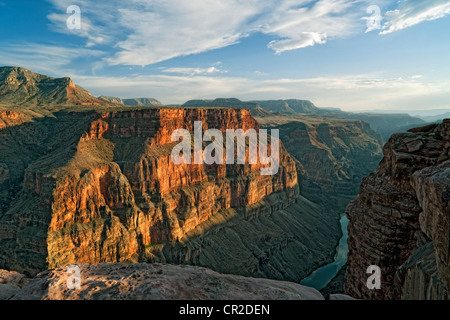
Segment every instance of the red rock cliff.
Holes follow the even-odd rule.
[[[297,175],[294,162],[281,144],[280,157],[280,169],[275,176],[264,176],[260,174],[261,163],[253,165],[174,165],[171,159],[171,150],[177,143],[171,142],[171,134],[175,129],[184,128],[192,132],[194,121],[203,121],[203,129],[216,128],[223,132],[227,129],[260,129],[248,110],[228,109],[169,109],[163,108],[123,112],[91,113],[82,121],[87,121],[88,127],[80,137],[75,149],[66,157],[53,155],[26,170],[24,184],[29,198],[26,202],[27,211],[13,210],[4,215],[0,230],[0,236],[4,244],[0,240],[0,250],[9,254],[6,267],[33,273],[44,267],[52,268],[71,263],[87,263],[137,261],[146,248],[155,244],[182,240],[184,235],[219,211],[234,207],[254,206],[271,194],[282,193],[287,205],[295,200],[298,194]],[[41,235],[38,240],[31,241],[30,231],[19,220],[33,227]],[[22,243],[25,249],[33,258],[23,259],[18,252]],[[12,244],[14,237],[19,246]]]

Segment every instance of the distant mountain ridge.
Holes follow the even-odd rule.
[[[370,124],[372,128],[376,130],[381,134],[384,141],[387,142],[392,134],[396,133],[405,132],[409,129],[422,126],[426,124],[426,122],[419,118],[413,117],[406,113],[391,114],[375,113],[353,113],[343,112],[343,116],[336,116],[339,117],[344,117],[349,119],[353,119],[362,120]]]
[[[100,96],[99,99],[102,99],[110,102],[131,106],[141,107],[150,106],[162,106],[162,103],[156,99],[152,98],[136,98],[124,99],[116,97],[106,96]]]
[[[425,121],[417,117],[413,117],[408,114],[359,113],[347,112],[331,108],[319,108],[310,101],[293,99],[283,100],[262,100],[244,101],[234,98],[220,98],[213,100],[191,100],[185,103],[182,107],[229,107],[244,108],[250,110],[253,116],[258,117],[270,117],[279,114],[287,116],[319,116],[335,118],[361,120],[366,122],[374,129],[380,133],[384,141],[387,141],[393,133],[402,132],[414,127],[426,125]]]
[[[327,114],[329,110],[323,110],[315,106],[311,101],[307,100],[287,99],[289,100],[278,100],[256,101],[251,101],[252,103],[256,103],[264,109],[271,112],[276,113],[278,112],[284,114],[296,114],[300,113],[309,114],[317,114],[315,115],[323,114]]]
[[[440,121],[447,118],[450,118],[450,112],[445,112],[445,113],[433,116],[417,116],[419,117],[425,121],[429,122],[433,122]]]
[[[54,78],[33,72],[27,69],[19,67],[0,67],[0,104],[27,105],[35,105],[39,106],[46,105],[105,105],[106,101],[93,97],[91,93],[81,87],[74,84],[71,78],[67,77],[61,78]]]
[[[91,95],[91,93],[81,87],[74,84],[71,78],[67,77],[61,78],[53,78],[19,67],[0,67],[0,105],[31,106],[97,106],[101,107],[108,106],[158,107],[163,105],[158,100],[151,98],[124,99],[115,97],[102,96],[98,98]],[[424,120],[404,114],[358,113],[345,112],[340,110],[319,108],[314,105],[311,101],[291,99],[285,100],[242,101],[235,98],[220,98],[212,100],[189,100],[181,107],[238,108],[250,110],[251,114],[256,117],[269,117],[279,114],[286,116],[316,116],[362,120],[368,123],[374,129],[380,133],[385,141],[394,133],[427,124]]]

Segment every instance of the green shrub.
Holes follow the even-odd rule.
[[[439,140],[443,140],[443,138],[440,134],[439,132],[436,132],[433,137],[434,139]]]

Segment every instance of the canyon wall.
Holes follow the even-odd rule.
[[[349,201],[355,199],[362,178],[374,170],[382,158],[381,138],[363,121],[325,118],[272,116],[274,117],[256,117],[261,126],[268,129],[279,129],[280,139],[295,161],[301,194],[296,203],[286,206],[279,196],[266,198],[267,202],[274,198],[272,206],[259,206],[253,210],[247,207],[247,213],[238,213],[235,209],[225,214],[220,214],[198,227],[196,232],[191,232],[184,242],[152,246],[148,250],[151,261],[194,264],[212,268],[220,272],[298,281],[308,275],[314,269],[333,260],[336,245],[342,235],[339,221]]]
[[[339,216],[343,213],[347,204],[356,197],[362,179],[375,169],[383,157],[381,137],[378,133],[371,129],[369,125],[362,121],[315,117],[292,117],[292,119],[284,119],[280,116],[271,118],[256,118],[262,127],[280,129],[280,138],[287,150],[296,160],[300,188],[303,196],[316,203],[320,203],[329,210],[334,210]]]
[[[446,119],[442,124],[413,129],[409,133],[393,135],[384,148],[384,158],[375,172],[364,179],[357,199],[347,207],[347,214],[350,220],[349,227],[349,253],[345,284],[346,293],[356,298],[369,299],[449,299],[450,263],[449,244],[450,230],[450,120]],[[377,290],[369,290],[366,285],[367,278],[366,269],[371,265],[378,265],[381,269],[381,288]]]
[[[255,216],[261,211],[268,214],[294,203],[298,197],[297,173],[294,161],[281,144],[280,153],[280,169],[275,176],[262,176],[259,171],[264,165],[259,162],[253,165],[174,165],[171,159],[171,150],[177,143],[171,142],[171,134],[175,129],[184,128],[192,132],[194,121],[203,121],[203,129],[216,128],[223,132],[227,129],[260,129],[248,110],[230,109],[181,109],[151,109],[136,111],[99,113],[95,112],[59,113],[53,117],[37,118],[19,126],[12,126],[2,129],[3,138],[1,147],[5,152],[0,160],[2,179],[1,190],[3,194],[0,216],[0,264],[2,268],[34,274],[45,269],[76,262],[85,263],[140,261],[150,259],[148,250],[157,244],[182,242],[186,235],[215,215],[227,210],[238,209]],[[274,200],[270,203],[265,202],[270,195]],[[30,137],[25,144],[23,137]]]

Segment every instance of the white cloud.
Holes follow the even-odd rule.
[[[283,38],[269,43],[268,47],[279,53],[290,50],[303,48],[317,44],[322,44],[326,42],[327,38],[334,38],[347,36],[355,32],[361,24],[360,17],[365,1],[335,0],[320,0],[315,2],[309,1],[298,1],[305,6],[298,7],[294,1],[286,1],[284,6],[277,7],[273,13],[264,19],[267,19],[265,26],[260,30],[264,33],[273,35]]]
[[[202,68],[180,68],[182,67],[176,68],[177,67],[173,68],[170,68],[162,69],[162,72],[167,73],[175,73],[194,76],[197,75],[211,74],[220,73],[226,73],[226,71],[224,70],[217,69],[216,67]]]
[[[82,30],[69,31],[64,24],[68,16],[65,9],[72,4],[72,0],[47,0],[54,4],[58,11],[48,16],[52,23],[52,31],[74,34],[87,39],[87,45],[107,44],[113,46],[115,53],[104,60],[111,65],[134,65],[143,66],[156,63],[176,57],[199,53],[225,47],[237,43],[242,39],[257,32],[269,35],[276,38],[267,45],[277,53],[325,43],[329,39],[346,36],[356,31],[361,24],[361,10],[369,0],[227,0],[133,0],[125,2],[121,0],[97,1],[78,0],[77,5],[81,7],[82,21]]]
[[[199,53],[228,46],[236,43],[250,31],[244,26],[250,18],[258,13],[258,8],[254,3],[263,1],[249,1],[231,0],[227,1],[215,0],[201,1],[167,0],[165,1],[135,1],[138,5],[128,5],[118,10],[118,23],[126,29],[131,31],[125,40],[117,42],[118,53],[107,61],[114,66],[119,64],[130,65],[146,65],[170,59],[176,57]]]
[[[56,10],[57,11],[51,13],[46,17],[51,21],[50,29],[55,32],[78,36],[87,39],[86,46],[90,47],[101,44],[113,44],[117,36],[122,33],[120,25],[114,22],[115,18],[113,9],[108,1],[95,1],[95,5],[92,5],[92,2],[87,0],[78,0],[74,2],[73,0],[46,0],[51,3],[52,3]],[[80,7],[81,13],[81,29],[69,30],[66,23],[71,14],[67,14],[67,7],[75,4]]]
[[[383,28],[385,29],[379,34],[387,34],[413,26],[425,21],[430,21],[442,18],[450,14],[450,1],[446,0],[429,0],[425,1],[421,0],[422,1],[402,1],[400,4],[398,9],[392,10],[386,13],[386,17],[387,21]]]
[[[279,54],[285,51],[293,50],[303,48],[310,46],[314,46],[316,44],[322,44],[326,43],[327,34],[320,34],[316,32],[303,32],[294,39],[275,40],[270,42],[268,45],[268,47],[274,50],[278,54]]]
[[[135,0],[125,1],[119,0],[75,1],[81,9],[82,30],[68,30],[66,26],[66,8],[73,4],[73,0],[47,0],[55,6],[57,11],[48,15],[53,31],[77,35],[86,39],[86,46],[107,45],[114,50],[103,60],[110,65],[125,65],[144,66],[174,58],[208,51],[236,44],[242,39],[254,33],[261,33],[275,37],[267,45],[278,54],[289,51],[325,43],[333,39],[344,37],[360,32],[381,29],[381,34],[388,34],[417,24],[424,21],[439,19],[450,13],[450,0],[403,0],[398,2],[397,8],[383,15],[385,24],[379,27],[372,26],[366,28],[368,18],[364,16],[368,8],[375,4],[385,7],[394,0],[229,0]]]
[[[111,38],[103,33],[97,32],[99,33],[92,32],[93,27],[91,22],[88,18],[84,17],[81,24],[81,29],[77,30],[78,29],[71,30],[66,27],[66,22],[69,15],[62,14],[52,13],[47,16],[47,18],[54,23],[50,25],[50,29],[55,32],[79,36],[87,39],[86,46],[91,47],[100,44],[105,43],[107,38]]]

